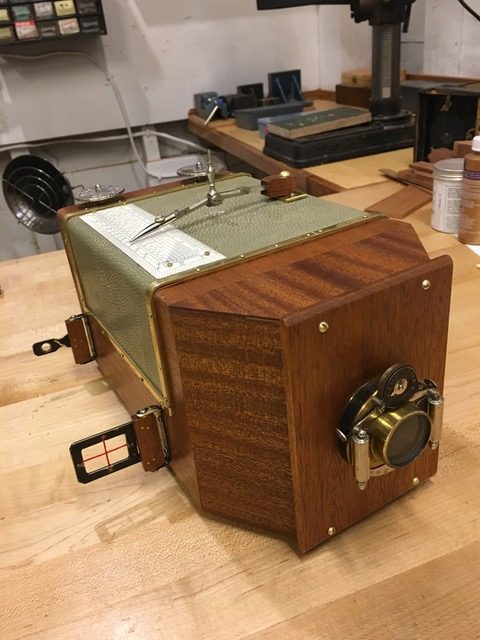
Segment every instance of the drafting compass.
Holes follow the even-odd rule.
[[[137,233],[130,241],[130,244],[148,235],[154,231],[176,220],[180,219],[198,209],[204,206],[210,207],[221,205],[225,199],[237,196],[248,194],[257,187],[244,186],[225,191],[218,191],[215,182],[215,170],[212,161],[210,151],[208,151],[208,158],[206,175],[208,182],[208,191],[205,197],[198,201],[181,209],[177,209],[164,216],[156,216],[151,224],[150,224]],[[305,197],[305,194],[300,194],[294,190],[294,179],[287,171],[277,176],[268,176],[261,181],[262,195],[273,198],[286,198],[297,199],[300,197]]]

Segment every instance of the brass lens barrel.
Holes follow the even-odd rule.
[[[420,411],[414,403],[408,402],[400,407],[385,412],[378,416],[371,418],[365,426],[371,438],[371,451],[375,458],[392,468],[399,468],[405,466],[418,457],[429,441],[431,430],[431,420],[427,413]]]

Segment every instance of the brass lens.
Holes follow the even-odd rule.
[[[373,455],[381,462],[393,468],[399,468],[407,465],[418,457],[428,443],[431,430],[431,422],[428,414],[418,409],[417,405],[407,402],[399,408],[387,411],[370,421],[367,428],[371,438],[371,447]]]

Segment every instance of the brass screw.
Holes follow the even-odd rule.
[[[325,333],[327,332],[329,328],[329,324],[325,321],[321,321],[319,324],[319,329],[320,333]]]
[[[414,487],[419,485],[420,481],[421,480],[417,477],[414,477],[412,481],[412,484]]]
[[[430,288],[431,284],[429,280],[427,279],[426,279],[422,281],[422,287],[424,290],[428,290]]]
[[[330,526],[327,532],[329,536],[331,536],[335,535],[336,531],[336,528],[334,526]]]

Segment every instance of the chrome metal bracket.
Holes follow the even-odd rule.
[[[61,338],[53,338],[41,341],[33,344],[32,347],[33,353],[37,356],[41,356],[49,354],[54,352],[63,347],[67,347],[70,348],[71,346],[70,340],[68,334],[67,334]]]
[[[46,355],[54,352],[63,347],[68,347],[72,349],[76,364],[85,364],[95,359],[96,355],[93,341],[87,316],[84,314],[77,314],[69,317],[65,322],[68,333],[61,338],[57,338],[49,339],[33,344],[32,348],[35,355],[40,356]]]
[[[444,397],[435,389],[429,389],[427,397],[428,403],[428,413],[431,420],[432,427],[429,442],[429,447],[433,450],[438,448],[442,433],[443,419]]]

